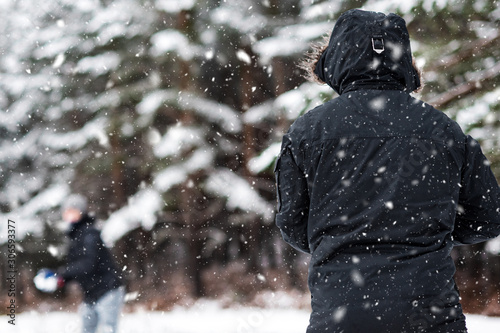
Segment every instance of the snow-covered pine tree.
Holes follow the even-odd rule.
[[[103,221],[103,236],[119,255],[126,275],[142,287],[153,281],[156,290],[172,272],[180,269],[191,278],[183,290],[196,294],[206,293],[206,275],[213,263],[229,264],[248,260],[249,288],[264,286],[254,275],[281,259],[276,251],[292,263],[294,254],[277,242],[273,219],[275,200],[272,169],[283,133],[296,117],[334,95],[331,89],[304,82],[295,64],[313,41],[320,40],[343,11],[354,7],[401,14],[408,23],[417,62],[423,69],[427,86],[419,96],[456,118],[463,128],[481,141],[494,168],[498,172],[498,101],[499,18],[498,1],[409,0],[405,1],[224,0],[197,1],[145,0],[20,1],[6,0],[0,4],[0,25],[6,33],[0,40],[0,218],[19,220],[18,237],[25,256],[33,254],[44,260],[29,259],[25,269],[35,269],[49,259],[58,260],[60,238],[55,231],[61,202],[72,191],[89,195],[92,208]],[[491,279],[499,258],[492,255],[474,256],[470,250],[461,253],[465,275],[471,267],[488,267],[484,273]],[[499,253],[497,242],[489,242],[489,253]],[[0,224],[0,244],[5,242],[4,224]]]

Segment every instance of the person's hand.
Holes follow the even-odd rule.
[[[53,271],[49,269],[44,268],[44,269],[39,270],[37,274],[34,279],[34,283],[37,289],[43,292],[52,293],[64,285],[64,279],[59,275],[58,275]]]

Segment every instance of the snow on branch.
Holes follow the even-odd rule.
[[[32,130],[19,140],[14,139],[13,141],[9,142],[6,140],[1,140],[3,141],[0,146],[0,162],[4,163],[10,161],[19,159],[23,156],[30,156],[37,153],[36,143],[41,133],[41,130]]]
[[[64,184],[57,184],[51,186],[35,196],[18,210],[21,216],[30,217],[36,216],[40,212],[57,206],[61,204],[66,198],[69,192],[68,185]]]
[[[281,143],[273,143],[267,148],[258,156],[253,158],[249,161],[248,166],[249,171],[253,174],[257,174],[268,168],[269,166],[273,164],[277,157],[280,151]]]
[[[193,8],[195,6],[196,2],[195,0],[181,0],[183,1],[175,0],[157,0],[155,3],[156,8],[172,14],[178,13],[184,10],[189,10]]]
[[[456,117],[456,121],[464,128],[466,128],[472,124],[476,124],[490,115],[491,113],[490,107],[495,103],[500,102],[500,87],[494,90],[485,94],[478,99],[474,100],[473,104],[465,108],[458,111]],[[487,139],[484,138],[473,136],[477,139]],[[480,129],[483,130],[484,126]]]
[[[184,60],[189,61],[198,54],[198,47],[190,43],[186,35],[177,30],[172,29],[169,29],[158,32],[151,36],[151,41],[152,45],[151,50],[151,54],[154,56],[160,56],[172,52],[174,52],[178,55]]]
[[[109,89],[97,95],[93,93],[83,94],[73,97],[69,97],[63,98],[60,102],[49,107],[46,109],[47,118],[54,119],[60,118],[64,112],[71,112],[77,109],[84,112],[93,113],[103,110],[108,110],[113,109],[119,106],[121,102],[123,93],[120,89]]]
[[[317,83],[305,82],[296,89],[287,92],[279,96],[278,97],[275,102],[275,107],[283,111],[287,119],[294,120],[301,114],[311,109],[324,103],[326,99],[331,99],[335,93],[327,84],[319,85]]]
[[[43,75],[33,75],[32,79],[16,75],[2,77],[0,74],[0,88],[4,91],[15,90],[19,93],[12,97],[14,98],[11,105],[7,105],[5,110],[0,110],[0,128],[5,128],[8,130],[13,132],[18,131],[20,125],[23,125],[29,123],[31,119],[31,115],[40,110],[40,101],[44,100],[44,94],[43,89],[46,89],[50,85],[60,83],[58,80],[46,79],[44,81]]]
[[[86,24],[85,33],[97,34],[95,41],[98,45],[108,45],[118,38],[124,38],[131,39],[142,34],[150,35],[150,25],[155,19],[155,15],[150,6],[143,6],[139,1],[113,1],[113,6],[107,6],[99,3],[99,1],[91,1],[95,4],[89,6],[88,10],[91,17]],[[77,2],[79,6],[82,1],[71,3],[74,7]],[[86,43],[79,42],[80,45],[85,46]]]
[[[159,192],[165,192],[174,186],[182,183],[187,179],[188,175],[197,171],[208,168],[212,165],[214,155],[211,150],[204,148],[199,148],[187,159],[182,163],[167,167],[155,176],[153,185]]]
[[[158,110],[165,103],[177,100],[178,95],[178,91],[168,90],[157,90],[152,92],[151,92],[144,96],[140,103],[136,105],[137,112],[142,115],[152,114]]]
[[[175,126],[170,128],[160,141],[154,148],[154,152],[157,157],[163,158],[168,156],[177,155],[198,145],[203,142],[203,135],[202,131],[196,128],[185,127],[181,126]]]
[[[303,8],[301,12],[301,17],[307,20],[312,21],[318,21],[326,16],[327,17],[331,16],[334,13],[338,13],[341,9],[343,5],[342,1],[334,0],[330,0],[323,2],[312,4]],[[331,28],[333,28],[333,21],[331,24]]]
[[[267,101],[261,104],[258,104],[250,108],[244,113],[243,118],[244,123],[249,124],[256,124],[266,120],[267,119],[271,119],[276,118],[276,111],[274,108],[274,100],[270,101]]]
[[[151,116],[160,107],[165,104],[169,104],[180,108],[187,111],[190,109],[210,122],[215,123],[222,127],[227,133],[237,133],[241,131],[243,126],[238,112],[227,105],[221,104],[209,99],[201,97],[195,94],[183,91],[165,90],[158,90],[152,92],[145,96],[141,102],[137,106],[138,113],[147,118]],[[145,124],[149,121],[143,118],[140,122]]]
[[[45,146],[52,149],[59,150],[68,149],[73,151],[81,149],[89,142],[94,139],[97,139],[100,145],[107,147],[109,146],[109,139],[106,133],[107,120],[104,118],[98,118],[87,123],[84,127],[79,130],[65,133],[56,133],[48,132],[40,137],[40,143]]]
[[[488,241],[486,244],[485,249],[488,253],[495,255],[500,255],[500,236]]]
[[[141,190],[131,197],[129,199],[127,205],[111,214],[104,225],[101,233],[103,240],[107,246],[113,246],[115,242],[128,232],[140,226],[144,227],[146,230],[150,230],[154,226],[157,220],[156,213],[163,207],[163,201],[160,194],[156,191],[149,188]]]
[[[428,103],[439,109],[444,108],[457,99],[462,98],[478,91],[489,89],[489,84],[496,80],[500,71],[500,62],[494,66],[488,69],[481,71],[475,73],[468,78],[468,81],[453,88],[431,99]]]
[[[65,184],[56,184],[47,188],[10,213],[5,215],[0,214],[0,218],[4,221],[11,219],[16,222],[16,238],[22,239],[28,234],[40,235],[43,231],[44,224],[40,216],[40,213],[61,205],[69,193],[69,187]],[[3,222],[0,226],[0,244],[3,244],[6,240],[7,233],[5,229],[7,225]]]
[[[258,192],[247,181],[230,170],[225,168],[219,168],[214,172],[213,172],[206,182],[205,187],[208,191],[213,193],[218,196],[227,198],[227,207],[232,210],[240,209],[246,212],[250,212],[255,213],[263,218],[267,222],[273,221],[274,215],[274,210],[273,206],[260,196]]]
[[[158,190],[162,192],[167,192],[171,188],[182,183],[187,180],[188,173],[184,166],[185,165],[174,165],[166,168],[156,175],[154,182],[154,187]]]
[[[88,73],[95,77],[108,73],[112,71],[116,70],[121,63],[121,58],[119,54],[115,52],[108,52],[94,56],[89,56],[82,59],[78,62],[76,68],[73,70],[78,73]]]
[[[252,107],[245,112],[243,116],[244,122],[248,124],[256,124],[267,119],[275,119],[281,115],[283,115],[289,120],[294,120],[300,115],[324,102],[323,96],[332,96],[334,93],[332,89],[326,85],[319,85],[315,83],[305,82],[295,89],[286,92],[280,95],[276,99]]]
[[[431,62],[429,67],[424,69],[425,72],[430,71],[443,71],[449,68],[463,63],[471,58],[476,57],[474,58],[480,57],[478,53],[482,53],[487,50],[498,47],[500,42],[500,33],[499,35],[491,38],[482,38],[476,41],[467,44],[463,47],[461,47],[457,53],[443,57],[440,61],[435,62]]]
[[[218,103],[212,100],[200,97],[194,94],[186,92],[180,92],[178,102],[185,109],[190,109],[202,116],[206,119],[221,126],[227,133],[239,133],[242,129],[242,124],[238,112],[226,105]]]
[[[422,3],[426,8],[437,0],[408,0],[403,1],[399,0],[369,0],[361,7],[366,10],[385,12],[392,12],[411,13],[414,8],[418,6]],[[415,15],[405,15],[404,18],[406,21],[408,23],[412,21]],[[448,0],[438,0],[438,1],[442,3]]]
[[[260,56],[260,62],[264,64],[268,64],[272,58],[277,57],[291,56],[303,53],[310,47],[310,42],[317,39],[331,31],[333,25],[329,22],[313,23],[305,24],[289,25],[279,29],[273,37],[266,38],[254,43],[252,47],[255,53]]]
[[[233,1],[231,2],[227,2],[219,7],[211,11],[211,19],[213,23],[222,26],[228,26],[244,34],[255,33],[259,31],[269,23],[267,19],[262,15],[256,12],[249,13],[248,8],[242,5],[237,1]]]

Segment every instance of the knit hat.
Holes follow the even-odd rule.
[[[71,208],[76,209],[82,213],[82,214],[87,213],[88,209],[88,203],[87,198],[79,194],[73,194],[68,197],[64,203],[62,207],[63,212],[64,211]]]

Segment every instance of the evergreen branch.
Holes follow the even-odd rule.
[[[483,91],[490,88],[490,83],[493,83],[497,78],[500,71],[500,61],[495,66],[476,73],[470,78],[470,80],[432,98],[428,103],[439,109],[444,108],[456,100],[472,94],[478,91]]]
[[[459,64],[474,57],[480,57],[483,53],[491,48],[497,48],[500,43],[500,35],[489,39],[481,39],[473,43],[468,44],[468,45],[460,50],[457,54],[453,54],[443,57],[440,61],[431,63],[429,67],[424,69],[424,71],[441,71],[450,68]]]

